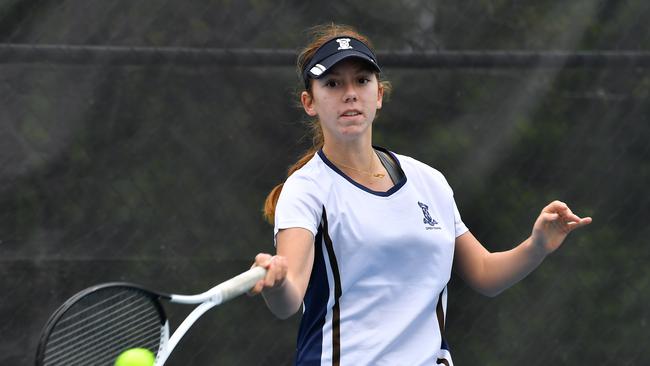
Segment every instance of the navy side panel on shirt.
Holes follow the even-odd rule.
[[[297,346],[298,353],[296,355],[295,365],[306,366],[321,366],[322,342],[322,329],[324,324],[327,311],[327,304],[329,296],[329,288],[326,268],[322,250],[323,240],[323,228],[321,225],[315,238],[314,262],[310,279],[304,299],[304,305],[305,311],[302,318],[298,335]]]

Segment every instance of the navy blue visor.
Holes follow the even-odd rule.
[[[380,68],[377,63],[376,57],[370,48],[360,41],[351,37],[337,37],[323,44],[315,53],[311,60],[304,69],[302,75],[306,89],[308,89],[310,79],[317,79],[325,75],[328,70],[342,60],[352,57],[360,58],[368,62],[372,66],[375,71],[380,72]]]

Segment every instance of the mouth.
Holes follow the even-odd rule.
[[[347,110],[341,114],[341,117],[354,117],[362,114],[360,111],[356,110]]]

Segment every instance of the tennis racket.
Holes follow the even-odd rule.
[[[179,341],[198,318],[211,308],[236,297],[251,289],[255,283],[264,277],[266,270],[261,267],[255,267],[222,283],[203,293],[195,295],[182,295],[166,294],[149,290],[137,285],[126,283],[107,283],[91,287],[78,293],[65,302],[50,318],[45,327],[38,346],[36,360],[36,366],[113,366],[115,360],[123,351],[133,348],[147,348],[156,355],[155,366],[163,365]],[[170,326],[160,300],[183,304],[198,304],[169,338]]]

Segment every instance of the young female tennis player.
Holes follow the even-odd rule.
[[[268,269],[267,277],[251,291],[262,294],[271,311],[280,318],[288,317],[304,307],[298,336],[296,365],[418,365],[453,364],[443,333],[446,309],[446,287],[454,264],[459,275],[478,292],[493,296],[519,281],[539,265],[545,256],[557,249],[570,232],[591,222],[591,218],[578,218],[564,203],[556,201],[543,208],[533,226],[531,236],[512,250],[495,253],[488,252],[464,225],[455,203],[452,190],[440,172],[414,159],[372,145],[372,124],[390,85],[380,79],[380,67],[367,38],[347,26],[330,25],[318,28],[312,41],[298,57],[298,67],[306,86],[300,98],[306,114],[314,118],[315,144],[291,169],[287,180],[272,191],[266,201],[265,213],[275,226],[276,255],[258,254],[254,264]]]

